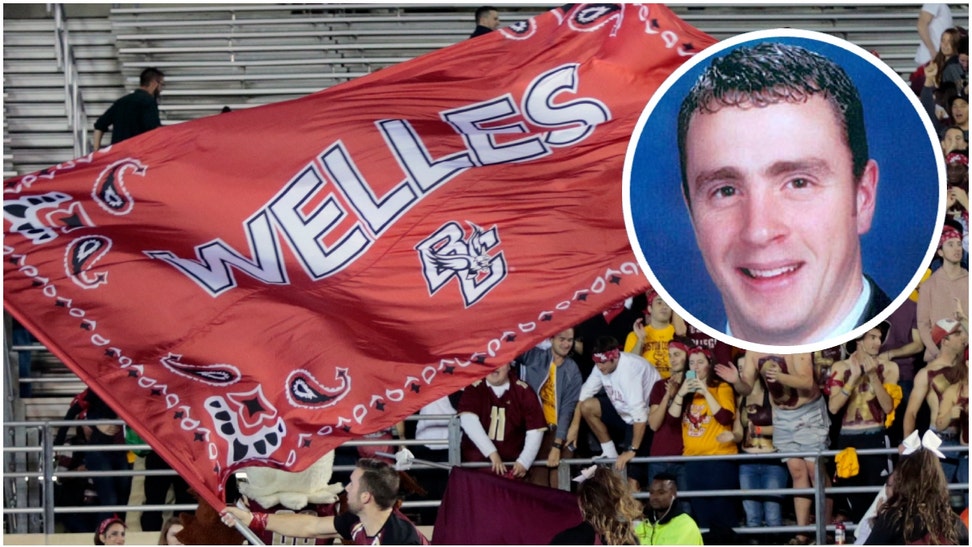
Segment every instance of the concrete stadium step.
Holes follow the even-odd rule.
[[[53,47],[54,40],[52,36],[50,44],[46,46],[27,46],[9,45],[5,44],[3,50],[4,60],[47,60],[56,59],[56,53]]]
[[[4,34],[16,32],[40,32],[49,31],[53,33],[55,26],[53,18],[32,19],[4,18]],[[78,33],[95,31],[100,32],[111,31],[111,21],[106,17],[69,17],[67,20],[67,28],[70,33]]]
[[[31,104],[32,103],[13,103],[6,99],[4,107],[8,120],[16,117],[33,118],[42,118],[57,117],[66,118],[66,108],[63,100],[59,103],[48,102]]]
[[[8,34],[6,28],[4,30],[4,45],[35,46],[49,45],[53,42],[55,34],[52,27],[49,37],[46,33],[16,33]],[[69,39],[72,46],[113,46],[115,42],[114,38],[110,35],[106,36],[98,33],[93,33],[69,32]]]
[[[309,86],[256,88],[236,89],[232,88],[218,89],[166,89],[165,95],[169,102],[175,102],[185,97],[192,98],[206,96],[218,96],[222,97],[245,96],[268,95],[291,96],[295,98],[319,91],[320,87]]]
[[[114,59],[117,55],[117,51],[114,45],[82,45],[84,44],[74,47],[74,55],[77,60],[86,59]]]
[[[73,395],[71,396],[47,396],[29,397],[21,399],[24,406],[25,419],[38,421],[63,419],[70,405]],[[83,383],[76,379],[76,381],[71,385],[71,389],[77,389],[74,393],[78,393],[84,389]],[[37,389],[42,384],[36,384],[33,389]]]
[[[11,135],[16,141],[16,148],[18,157],[23,158],[21,150],[36,148],[40,149],[63,148],[73,148],[73,137],[68,131],[65,120],[63,131],[57,133],[32,131],[28,132],[21,132],[11,131]]]
[[[18,162],[18,175],[24,175],[38,172],[57,164],[59,162],[30,163],[22,162]],[[72,155],[74,155],[65,153],[66,154],[59,157],[66,157]]]
[[[45,73],[41,74],[27,73],[9,79],[4,87],[9,90],[16,89],[61,88],[63,97],[63,90],[65,83],[64,75],[60,73]],[[123,83],[122,79],[117,74],[103,73],[79,73],[78,80],[83,89],[83,95],[92,94],[96,96],[101,96],[96,88],[106,88],[114,94]],[[138,78],[135,78],[133,87],[137,87]]]
[[[177,14],[151,18],[144,16],[123,16],[115,13],[111,16],[113,26],[118,33],[129,33],[136,29],[153,29],[157,32],[178,32],[185,29],[202,28],[232,28],[249,29],[266,28],[272,30],[291,28],[292,29],[348,26],[352,25],[385,24],[402,26],[443,25],[461,25],[471,30],[472,26],[471,14],[450,12],[420,14],[411,12],[409,7],[405,6],[406,10],[398,14],[377,15],[364,13],[356,15],[335,10],[331,4],[324,11],[329,13],[310,15],[281,14],[275,16],[271,14],[256,15],[207,13]],[[505,18],[508,22],[523,19],[521,15],[511,15]],[[522,13],[541,13],[535,10]]]
[[[5,91],[9,91],[14,89],[61,88],[63,97],[64,77],[62,73],[45,73],[43,74],[24,74],[14,78],[8,78],[5,84]]]
[[[265,74],[240,74],[218,75],[214,74],[204,75],[193,75],[167,76],[165,95],[171,95],[173,90],[177,90],[183,87],[191,87],[203,82],[211,85],[207,87],[241,87],[246,86],[247,89],[257,87],[260,82],[272,82],[280,86],[287,86],[289,82],[302,82],[307,85],[306,80],[313,80],[331,83],[336,80],[343,81],[360,77],[368,74],[368,72],[336,72],[328,72],[304,74],[289,73]],[[130,77],[126,79],[130,86],[137,85],[138,77]]]
[[[69,131],[67,117],[36,118],[32,119],[18,117],[16,118],[9,118],[6,120],[7,130],[11,133],[42,132],[48,132]]]
[[[203,62],[211,63],[215,62],[235,64],[263,63],[268,64],[279,62],[292,64],[299,61],[341,62],[346,59],[385,58],[394,59],[398,62],[412,58],[422,53],[421,51],[410,51],[406,52],[384,51],[377,52],[346,50],[319,49],[289,51],[285,49],[281,50],[228,51],[198,52],[191,54],[184,52],[146,54],[133,49],[130,53],[119,53],[118,58],[123,62],[123,69],[127,71],[130,63],[139,63],[138,71],[148,66],[153,66],[157,63],[163,66],[167,63],[184,63],[191,64]]]
[[[20,148],[16,147],[12,149],[13,154],[17,161],[18,170],[22,173],[28,173],[35,172],[68,160],[75,159],[75,157],[73,147],[55,148]]]
[[[351,50],[389,50],[394,51],[435,50],[452,45],[452,42],[440,41],[434,42],[423,41],[419,42],[361,43],[323,44],[297,45],[236,45],[228,44],[213,46],[176,46],[154,47],[119,47],[118,53],[122,55],[139,54],[147,55],[164,54],[180,54],[193,55],[200,53],[275,51],[328,51]]]
[[[177,68],[181,72],[194,69],[208,70],[231,69],[237,71],[245,71],[256,68],[262,71],[279,70],[292,71],[294,65],[307,66],[319,65],[340,67],[369,66],[388,66],[407,60],[413,57],[342,57],[324,58],[317,56],[308,56],[307,58],[255,59],[248,60],[237,56],[235,60],[210,60],[190,59],[171,61],[156,59],[149,61],[134,61],[126,62],[125,66],[130,69],[142,69],[150,67],[154,67],[162,69]]]
[[[64,92],[63,87],[59,90],[50,89],[36,90],[23,89],[17,88],[4,90],[9,98],[9,102],[23,102],[27,103],[48,102],[55,103],[53,102],[64,101]],[[85,99],[88,101],[113,101],[119,97],[118,93],[113,89],[92,88],[84,90]]]
[[[384,38],[392,36],[412,36],[417,35],[447,37],[457,40],[466,39],[469,34],[468,28],[423,28],[419,27],[403,28],[397,26],[392,28],[365,30],[360,29],[348,30],[324,29],[292,30],[288,29],[278,31],[266,30],[255,31],[209,32],[201,33],[196,29],[192,32],[129,34],[117,34],[118,41],[138,42],[144,44],[155,42],[202,41],[232,41],[238,43],[256,43],[269,40],[273,43],[289,42],[312,39],[318,41],[342,38]]]
[[[57,64],[56,59],[44,60],[5,60],[3,64],[3,71],[5,75],[18,74],[57,74],[63,78]]]

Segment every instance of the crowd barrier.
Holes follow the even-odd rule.
[[[5,468],[4,477],[4,507],[5,529],[10,532],[41,532],[46,535],[55,534],[55,515],[71,513],[154,511],[193,511],[196,505],[175,505],[55,506],[53,485],[57,477],[144,476],[176,475],[170,470],[88,471],[56,471],[53,464],[56,455],[74,451],[122,451],[151,449],[150,445],[54,445],[53,441],[56,430],[63,426],[123,424],[120,420],[50,420],[44,421],[5,422],[8,437],[3,448]],[[753,461],[763,459],[812,458],[817,462],[815,487],[760,490],[763,495],[813,496],[816,525],[749,528],[741,526],[734,529],[736,533],[748,536],[755,534],[787,534],[806,533],[815,535],[817,544],[826,544],[828,532],[833,533],[834,525],[826,525],[824,518],[824,504],[815,502],[825,496],[856,493],[878,493],[882,487],[824,487],[825,460],[837,454],[838,450],[823,450],[814,452],[724,455],[714,456],[682,456],[634,458],[634,463],[681,462],[710,460]],[[441,464],[416,460],[412,465],[413,469],[460,466],[466,468],[488,467],[488,463],[459,462],[459,442],[461,434],[458,418],[454,415],[409,416],[408,421],[428,419],[449,420],[450,439],[434,441],[414,440],[360,440],[347,442],[345,446],[383,446],[448,445],[448,462]],[[595,462],[608,463],[606,459],[574,459],[562,460],[558,469],[560,489],[569,490],[571,483],[571,471]],[[752,496],[752,491],[727,490],[679,491],[679,498]],[[38,445],[10,444],[15,438],[26,439],[26,434],[16,435],[17,430],[37,432]],[[438,506],[441,500],[404,501],[403,509]],[[40,518],[40,530],[28,530],[16,519],[27,516]],[[897,449],[858,449],[858,455],[897,454]],[[944,453],[968,453],[968,447],[941,447]],[[353,471],[352,465],[334,465],[334,473]],[[951,484],[950,490],[968,492],[968,484]],[[634,496],[646,502],[648,494],[643,490]],[[846,528],[854,531],[857,523],[847,523]],[[541,460],[534,465],[545,465]]]

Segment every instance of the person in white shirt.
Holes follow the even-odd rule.
[[[569,446],[576,444],[582,416],[601,445],[603,457],[617,459],[615,466],[618,470],[626,468],[629,480],[635,489],[647,482],[647,464],[628,465],[632,458],[650,456],[651,432],[647,426],[648,406],[648,397],[654,384],[660,379],[660,374],[648,360],[634,354],[622,352],[616,338],[605,336],[597,339],[593,351],[594,369],[582,387],[579,399],[566,439]],[[623,439],[620,448],[616,447],[614,439]],[[605,396],[599,396],[603,387]]]
[[[943,3],[922,4],[917,25],[917,30],[920,38],[920,42],[914,59],[916,66],[923,66],[933,59],[940,49],[940,42],[942,34],[946,29],[953,27],[953,18],[949,6]]]

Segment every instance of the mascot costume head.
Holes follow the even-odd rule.
[[[345,488],[339,483],[331,484],[334,456],[332,450],[302,472],[289,472],[262,466],[241,468],[238,473],[245,474],[246,480],[240,479],[237,485],[239,492],[247,501],[250,510],[270,513],[283,512],[306,512],[322,516],[333,516],[344,510],[345,506],[340,495]],[[195,515],[185,513],[181,515],[184,528],[176,537],[186,545],[219,545],[242,544],[244,540],[243,536],[233,528],[224,527],[217,511],[201,500]],[[267,545],[273,543],[273,532],[265,532],[258,537]],[[318,544],[332,544],[333,540],[320,539]]]

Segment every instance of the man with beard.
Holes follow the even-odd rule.
[[[250,511],[232,506],[224,508],[222,522],[232,527],[237,519],[259,535],[265,530],[291,537],[307,538],[332,536],[338,534],[350,544],[365,545],[408,545],[429,544],[427,540],[411,522],[395,508],[399,484],[399,475],[390,464],[376,459],[362,458],[357,463],[346,488],[349,512],[336,516],[321,517],[305,514],[270,514]]]
[[[158,100],[165,85],[164,74],[156,68],[147,68],[140,74],[140,87],[131,93],[115,101],[112,105],[94,124],[93,144],[95,151],[100,148],[104,133],[111,129],[112,135],[111,144],[118,143],[161,126],[158,105]]]
[[[674,475],[662,473],[655,476],[651,483],[649,491],[649,509],[646,513],[646,520],[642,521],[635,529],[641,544],[654,545],[703,545],[702,536],[696,522],[675,502],[677,495],[677,489]]]

